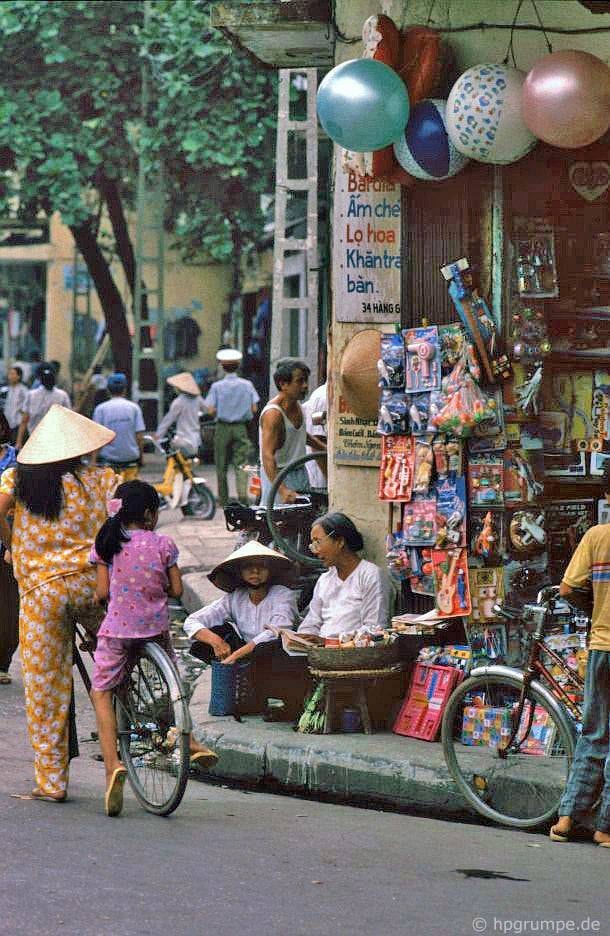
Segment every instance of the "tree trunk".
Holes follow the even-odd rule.
[[[114,365],[117,370],[126,374],[131,382],[132,354],[132,346],[127,323],[126,310],[120,293],[115,283],[108,263],[103,254],[91,227],[87,223],[79,226],[72,226],[71,230],[77,247],[82,255],[98,295],[104,314],[112,351]]]

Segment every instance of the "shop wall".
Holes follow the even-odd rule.
[[[187,368],[215,367],[215,355],[221,340],[221,321],[228,308],[231,279],[231,271],[229,265],[197,263],[184,264],[176,251],[166,250],[165,261],[165,298],[166,318],[171,318],[178,309],[187,309],[199,325],[201,332],[197,356],[182,361]],[[72,346],[73,291],[66,287],[65,275],[71,272],[74,262],[74,242],[69,228],[62,224],[60,216],[56,214],[51,218],[49,244],[37,246],[0,248],[0,262],[45,262],[47,269],[46,339],[43,357],[60,361],[65,374],[69,374]],[[119,290],[128,307],[131,300],[123,272],[119,264],[113,264],[113,271]],[[96,291],[91,291],[91,315],[101,322],[103,315]],[[84,300],[78,305],[84,312]]]
[[[381,509],[377,496],[377,470],[373,468],[343,466],[335,463],[331,453],[336,448],[338,377],[342,353],[350,338],[371,324],[337,322],[333,295],[333,309],[329,355],[331,382],[330,458],[329,463],[332,508],[342,510],[351,516],[363,532],[368,557],[376,561],[383,559],[388,520],[387,510]],[[342,34],[350,38],[360,36],[364,20],[374,13],[383,13],[391,17],[400,28],[426,23],[442,32],[444,27],[454,28],[478,22],[511,24],[517,3],[508,4],[503,0],[488,0],[476,3],[468,0],[437,0],[432,9],[432,17],[429,22],[430,0],[382,0],[376,3],[369,0],[337,0],[336,7],[337,22]],[[500,61],[505,57],[510,35],[510,30],[478,29],[464,32],[446,32],[445,38],[453,51],[457,73],[476,63]],[[574,0],[541,0],[536,4],[545,25],[568,29],[610,26],[610,15],[593,15]],[[518,68],[526,70],[548,51],[542,33],[521,31],[515,34],[514,45]],[[554,49],[575,48],[591,52],[608,62],[608,34],[586,35],[563,35],[552,33],[551,38]],[[338,41],[336,48],[336,63],[361,56],[362,43],[349,44]],[[519,17],[519,23],[537,23],[533,9],[526,3]]]

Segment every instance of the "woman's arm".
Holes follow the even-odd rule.
[[[8,514],[14,505],[14,497],[7,494],[0,494],[0,540],[4,545],[8,553],[10,553],[11,545],[11,529],[8,520]],[[10,555],[5,556],[7,561],[10,561]]]
[[[180,571],[177,565],[174,565],[169,567],[167,571],[169,583],[168,592],[169,596],[177,598],[181,597],[183,590],[182,580]]]
[[[96,563],[96,591],[95,593],[97,602],[100,604],[108,600],[110,592],[110,579],[108,566],[100,562]]]
[[[389,580],[378,567],[374,566],[373,568],[367,567],[361,580],[362,591],[361,606],[361,624],[374,627],[381,625],[385,627],[389,622],[391,598],[391,584]]]
[[[24,412],[20,423],[16,440],[15,447],[18,451],[22,447],[25,434],[29,421],[29,412]]]
[[[252,640],[237,650],[232,652],[227,656],[221,659],[222,664],[232,664],[241,658],[246,656],[252,653],[256,646],[256,642]]]

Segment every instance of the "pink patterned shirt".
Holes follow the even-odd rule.
[[[169,537],[150,531],[137,529],[129,531],[130,538],[109,566],[110,594],[107,612],[99,631],[99,636],[133,638],[146,638],[167,632],[169,628],[167,587],[169,583],[168,569],[178,563],[178,547]],[[103,563],[93,546],[89,557],[92,564]]]

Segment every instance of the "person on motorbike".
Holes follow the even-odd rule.
[[[138,475],[138,468],[142,466],[145,426],[142,411],[138,404],[126,398],[128,383],[125,374],[118,372],[110,375],[107,379],[107,389],[110,394],[110,399],[97,405],[92,416],[93,421],[115,432],[115,438],[91,459],[93,464],[107,465],[122,473],[124,480],[132,480]]]
[[[201,444],[201,432],[199,420],[200,414],[207,412],[199,387],[191,373],[187,371],[168,378],[167,383],[179,392],[172,402],[168,411],[159,424],[154,438],[158,440],[164,437],[171,426],[175,424],[175,430],[173,445],[189,457],[197,455]]]

